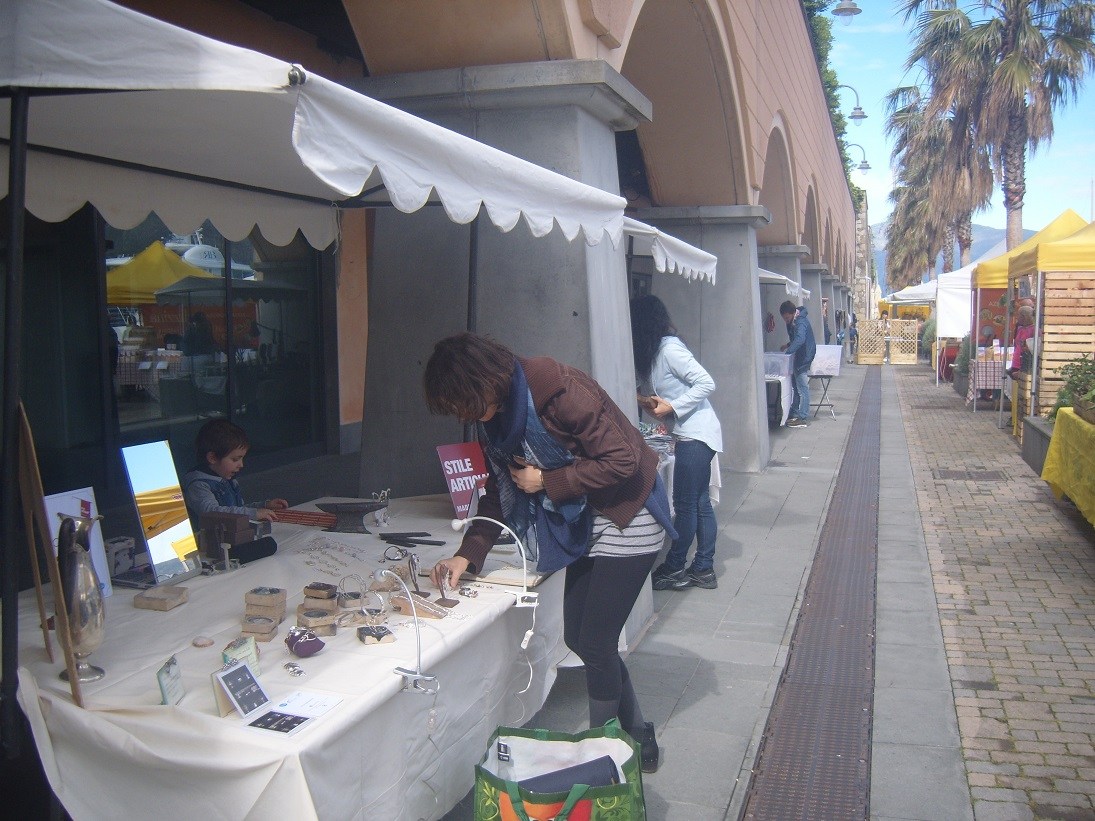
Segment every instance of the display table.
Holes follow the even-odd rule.
[[[814,408],[813,417],[816,418],[820,409],[824,407],[828,409],[834,419],[836,418],[834,405],[827,397],[828,392],[832,376],[828,375],[816,375],[810,374],[809,381],[818,380],[822,383],[822,392],[819,401],[815,403],[811,403],[811,407]]]
[[[1058,410],[1041,475],[1057,497],[1066,496],[1072,500],[1087,520],[1095,525],[1095,426],[1078,417],[1070,406]]]
[[[774,376],[766,375],[765,379],[768,392],[768,399],[770,411],[769,418],[774,419],[771,412],[774,410],[778,415],[778,426],[786,425],[791,409],[793,389],[792,377],[788,376]],[[777,398],[772,397],[772,393],[778,393],[778,405],[776,404]]]
[[[977,411],[977,399],[979,391],[997,391],[1002,390],[1007,362],[1000,360],[970,360],[969,365],[969,386],[967,390],[966,404],[973,403],[973,409]]]
[[[136,816],[144,818],[429,819],[439,818],[467,793],[491,732],[500,724],[520,725],[530,719],[545,700],[564,649],[561,638],[561,595],[564,573],[556,573],[540,583],[534,635],[526,655],[519,647],[535,611],[513,606],[519,587],[483,583],[476,598],[465,598],[442,620],[422,619],[422,668],[440,682],[436,696],[404,690],[394,667],[416,668],[415,633],[410,616],[393,615],[387,624],[397,637],[395,643],[364,646],[353,628],[341,629],[318,655],[302,660],[289,655],[283,641],[309,581],[336,583],[349,571],[368,577],[380,564],[385,545],[376,535],[334,533],[282,523],[273,528],[279,553],[223,575],[186,580],[190,602],[167,612],[134,609],[131,591],[118,589],[106,603],[105,643],[89,659],[107,671],[104,680],[82,685],[86,709],[77,708],[58,672],[65,667],[55,640],[56,663],[47,662],[32,589],[20,596],[20,704],[28,717],[46,775],[57,796],[74,819]],[[291,736],[247,727],[237,715],[218,717],[209,676],[221,667],[221,649],[240,632],[245,592],[259,585],[288,590],[288,614],[273,642],[261,644],[261,683],[274,703],[294,690],[338,697],[341,703]],[[446,496],[392,501],[388,531],[427,531],[446,545],[417,549],[424,568],[453,553],[460,537],[449,528],[453,508]],[[161,706],[155,671],[174,654],[187,692],[178,706]],[[519,581],[519,558],[495,550],[486,569]],[[213,638],[213,646],[199,650],[190,643],[198,634]],[[295,660],[307,673],[295,679],[282,666]],[[419,583],[437,599],[437,592],[424,577]]]

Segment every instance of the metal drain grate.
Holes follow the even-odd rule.
[[[1007,481],[1007,477],[1002,471],[990,470],[963,470],[941,469],[932,469],[932,474],[935,479],[946,480],[960,480],[980,482],[998,482]]]
[[[867,373],[794,632],[787,662],[775,696],[744,803],[743,819],[864,819],[868,818],[871,727],[873,696],[881,398],[881,368],[872,366]]]

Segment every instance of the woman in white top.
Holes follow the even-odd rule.
[[[678,534],[664,562],[653,570],[653,589],[717,588],[717,578],[713,567],[717,525],[709,494],[711,464],[715,454],[723,451],[721,426],[707,397],[715,390],[715,383],[678,336],[664,304],[655,296],[647,295],[631,300],[631,321],[636,370],[640,385],[651,389],[651,395],[639,394],[639,401],[644,410],[666,423],[675,439],[675,458],[673,480],[674,526]],[[691,565],[686,568],[687,554],[694,539],[697,548]]]

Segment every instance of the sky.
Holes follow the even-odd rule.
[[[855,103],[856,94],[868,118],[857,125],[849,123],[845,140],[863,147],[848,149],[854,164],[858,164],[864,153],[873,170],[852,172],[852,181],[867,191],[870,224],[882,223],[892,208],[888,198],[894,182],[889,160],[893,145],[885,135],[885,96],[897,86],[914,84],[919,78],[915,73],[905,74],[904,65],[915,20],[905,22],[893,0],[857,0],[862,11],[848,27],[833,21],[834,45],[829,59],[840,81],[855,90],[839,89],[846,118]],[[1023,216],[1024,228],[1039,230],[1069,207],[1088,220],[1093,220],[1092,181],[1095,177],[1095,76],[1087,77],[1076,102],[1058,110],[1054,118],[1054,138],[1050,144],[1043,143],[1032,157],[1028,151],[1026,173],[1027,187]],[[989,207],[974,216],[974,223],[1003,229],[1006,219],[998,184]]]

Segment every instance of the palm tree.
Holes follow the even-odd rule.
[[[885,133],[895,140],[892,156],[906,183],[916,182],[923,187],[923,195],[941,220],[944,270],[952,270],[954,242],[958,238],[961,265],[969,264],[970,256],[972,213],[988,203],[992,189],[992,176],[988,152],[977,147],[968,120],[960,108],[934,116],[930,113],[934,109],[926,92],[917,85],[895,88],[886,98],[888,114]]]
[[[1007,217],[1007,245],[1009,249],[1021,242],[1026,152],[1053,138],[1053,110],[1076,99],[1086,73],[1095,66],[1095,2],[1084,0],[973,0],[963,9],[956,0],[903,0],[902,9],[907,19],[917,14],[917,38],[907,64],[928,66],[932,76],[932,95],[929,113],[961,111],[968,120],[978,146],[987,148],[1002,186]]]

